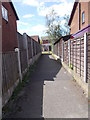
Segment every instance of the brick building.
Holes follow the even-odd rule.
[[[15,21],[19,20],[19,19],[16,12],[12,2],[2,2],[1,8],[2,14],[2,51],[5,52],[10,51],[14,51],[17,46],[18,48],[17,37],[17,22]]]
[[[42,51],[51,51],[52,50],[51,46],[51,42],[50,37],[49,39],[46,35],[46,37],[43,37],[41,38],[42,42]]]
[[[86,32],[90,31],[90,2],[75,2],[73,8],[73,9],[71,13],[70,19],[68,25],[69,25],[71,30],[71,34],[73,34],[75,36],[79,36],[85,32]]]

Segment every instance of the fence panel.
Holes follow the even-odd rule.
[[[87,62],[87,68],[88,66],[87,73],[87,82],[90,81],[90,32],[88,35],[88,50],[87,59],[88,57]]]
[[[64,61],[68,66],[69,64],[69,54],[68,45],[68,41],[64,42]]]
[[[71,65],[72,65],[75,72],[79,74],[79,76],[83,78],[84,76],[84,37],[80,37],[82,38],[79,38],[71,40]]]
[[[60,59],[62,59],[62,40],[60,40]]]
[[[3,94],[8,91],[9,87],[10,89],[18,79],[19,78],[18,65],[17,53],[13,52],[8,52],[10,53],[3,53],[2,56],[2,63],[3,67],[2,71],[3,77],[2,86],[2,90]]]
[[[31,38],[27,35],[28,48],[28,56],[30,60],[32,57],[32,53],[31,42]]]
[[[84,35],[78,38],[71,39],[70,54],[70,66],[82,79],[83,81],[84,77]],[[62,39],[58,42],[60,43],[56,43],[54,46],[54,54],[58,55],[58,57],[59,55],[61,60],[62,58],[62,42],[63,44],[63,53],[64,53],[63,57],[65,64],[67,64],[69,67],[69,46],[68,41],[69,40],[65,41]],[[88,40],[87,47],[87,83],[90,79],[90,33],[88,33],[88,37],[87,42]],[[58,47],[59,46],[61,47]]]
[[[58,55],[57,54],[57,44],[55,44],[54,47],[54,54]]]

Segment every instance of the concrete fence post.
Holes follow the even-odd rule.
[[[18,62],[19,74],[20,80],[22,83],[22,77],[21,68],[21,64],[20,55],[20,51],[18,47],[17,49],[16,47],[15,52],[17,52],[18,56]]]
[[[29,61],[28,48],[28,43],[27,34],[25,32],[23,35],[23,41],[25,50],[26,48],[27,56],[27,62],[29,68]]]
[[[68,48],[69,60],[69,66],[70,68],[71,60],[71,40],[69,38],[68,43]]]
[[[88,40],[87,33],[84,33],[84,82],[87,82],[87,42]]]
[[[64,43],[62,39],[62,62],[64,62]]]
[[[33,58],[33,40],[31,38],[31,43],[32,55],[32,60]]]
[[[36,54],[36,41],[35,43],[35,56]]]

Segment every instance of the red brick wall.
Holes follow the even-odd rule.
[[[47,40],[43,40],[43,44],[48,44],[50,42]]]
[[[0,13],[0,53],[2,50],[2,26],[1,28],[2,24],[2,20],[1,15],[1,10]],[[0,2],[0,10],[1,8],[1,0]]]
[[[82,29],[88,26],[90,22],[89,21],[89,10],[90,12],[89,7],[90,3],[88,2],[81,2],[81,24],[80,25],[81,29]],[[71,34],[74,34],[78,32],[79,30],[79,4],[78,4],[75,12],[70,26],[71,30]],[[86,23],[82,24],[82,14],[83,10],[85,13],[85,22]]]
[[[9,2],[3,2],[2,4],[8,11],[8,23],[6,23],[6,22],[2,17],[2,48],[3,52],[12,51],[14,51],[15,48],[18,47],[17,42],[17,28],[16,17]]]

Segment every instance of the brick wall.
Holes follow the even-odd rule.
[[[89,21],[90,16],[89,18],[90,14],[89,16],[90,6],[90,1],[89,3],[87,2],[81,2],[81,26],[80,24],[81,28],[82,29],[86,27],[90,24],[90,19]],[[70,28],[71,26],[71,34],[74,34],[78,32],[79,30],[79,4],[78,4],[75,12],[72,20],[71,24]],[[86,23],[82,24],[82,12],[85,11],[85,22]]]
[[[88,4],[88,23],[90,26],[90,1]]]
[[[18,47],[17,42],[17,28],[16,17],[9,2],[3,2],[2,4],[8,11],[8,24],[2,17],[2,48],[3,52],[10,51],[14,51],[15,48]]]

